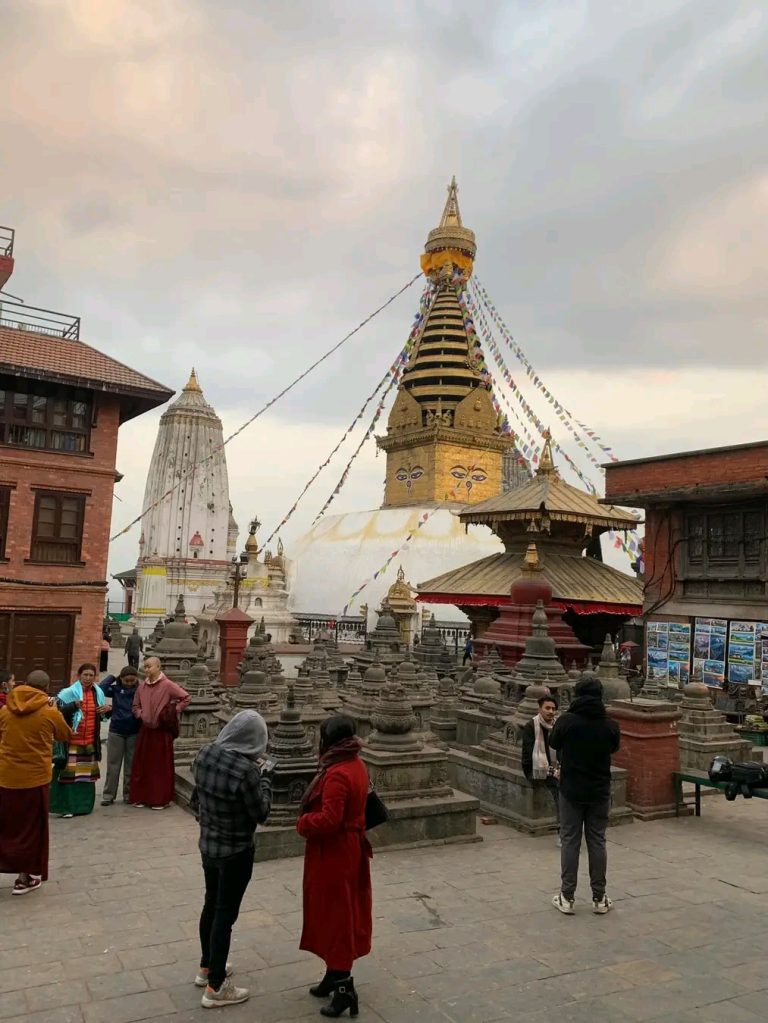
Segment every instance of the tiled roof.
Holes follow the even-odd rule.
[[[581,601],[636,605],[640,608],[643,602],[643,587],[637,579],[592,558],[547,552],[541,556],[542,573],[552,587],[554,599],[564,601]],[[424,597],[428,594],[489,595],[508,598],[512,583],[522,575],[523,563],[520,552],[502,552],[479,560],[418,584],[417,588],[420,596]]]
[[[22,376],[31,375],[38,378],[125,395],[138,395],[151,400],[150,407],[161,404],[173,395],[172,390],[79,340],[46,335],[35,332],[4,327],[0,327],[0,371]]]
[[[524,518],[539,514],[542,505],[551,518],[591,522],[613,528],[625,529],[637,527],[638,520],[632,515],[620,508],[600,504],[598,497],[571,485],[555,473],[538,473],[529,483],[465,508],[460,517],[463,522],[484,523],[493,520],[502,521],[506,518]]]

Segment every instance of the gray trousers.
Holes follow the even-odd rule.
[[[602,899],[606,890],[607,856],[605,833],[608,825],[610,799],[595,803],[570,802],[560,793],[561,891],[566,899],[573,900],[576,891],[582,835],[586,841],[592,894],[593,899]]]
[[[121,767],[123,771],[123,799],[127,802],[129,798],[129,792],[132,764],[137,735],[125,736],[110,730],[107,742],[107,771],[102,798],[116,800]]]

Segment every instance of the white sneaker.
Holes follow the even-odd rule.
[[[243,1003],[248,1000],[250,993],[248,989],[236,987],[228,977],[222,984],[218,991],[216,991],[207,985],[201,1000],[202,1007],[209,1008],[221,1007]]]
[[[198,971],[194,981],[195,986],[202,988],[208,986],[209,970],[198,966]],[[226,962],[225,975],[227,978],[233,975],[234,970],[232,962]]]
[[[555,837],[555,843],[558,848],[559,848],[563,847],[562,846],[561,838],[558,832]]]
[[[552,903],[557,910],[566,915],[575,915],[574,902],[565,898],[561,892],[552,897]]]
[[[607,913],[612,909],[613,903],[605,894],[600,900],[593,899],[593,914],[602,915]]]

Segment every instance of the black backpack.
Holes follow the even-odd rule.
[[[752,789],[768,786],[768,768],[765,764],[752,762],[740,763],[735,763],[728,758],[722,756],[718,756],[713,759],[708,772],[711,780],[726,783],[725,794],[727,800],[734,801],[739,793],[746,798],[752,798]]]

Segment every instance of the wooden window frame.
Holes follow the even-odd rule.
[[[0,382],[0,390],[3,400],[0,404],[0,446],[81,456],[91,456],[91,432],[94,425],[95,406],[94,395],[88,392],[31,381],[26,386],[24,382],[2,378]],[[44,422],[33,422],[34,398],[46,399]],[[54,405],[57,401],[65,403],[65,425],[54,423]],[[73,425],[74,403],[79,403],[85,406],[82,426]],[[55,442],[66,437],[77,439],[82,438],[83,449],[71,448]],[[24,396],[27,400],[24,420],[14,417],[14,411],[22,406],[16,402],[16,396]],[[35,434],[41,443],[30,443]]]
[[[7,544],[10,515],[10,500],[12,487],[0,484],[0,561],[5,562],[9,560],[6,555]]]
[[[84,528],[86,494],[77,492],[36,489],[30,547],[30,555],[27,561],[36,564],[56,565],[76,567],[84,564],[81,557]],[[78,513],[78,534],[75,540],[60,537],[61,524],[64,500],[76,502]],[[57,535],[53,537],[38,535],[41,504],[44,499],[52,499],[56,502],[55,511],[55,524]],[[60,558],[42,556],[46,546],[52,549],[56,547],[63,548],[67,547],[71,549],[72,557]]]

